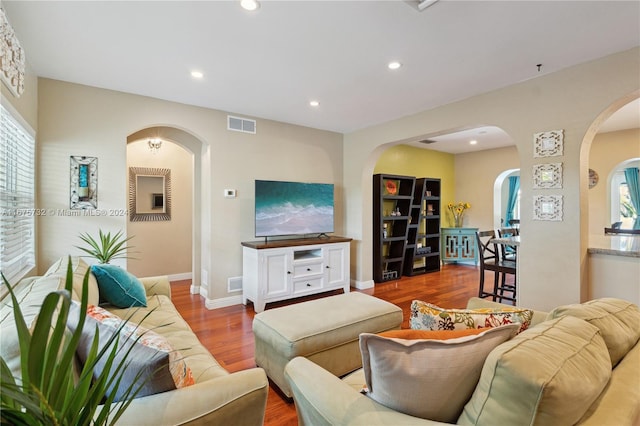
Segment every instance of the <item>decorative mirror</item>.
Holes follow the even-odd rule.
[[[556,130],[538,133],[534,134],[534,157],[538,157],[563,156],[563,149],[564,129]]]
[[[562,188],[562,182],[563,184],[562,176],[563,172],[562,163],[552,163],[548,164],[538,164],[533,166],[533,189]]]
[[[171,220],[171,174],[170,169],[160,168],[151,168],[129,167],[129,216],[131,221],[160,221]]]
[[[78,156],[70,156],[70,209],[75,210],[88,210],[97,209],[97,186],[98,180],[97,176],[98,170],[96,157]]]
[[[563,196],[559,195],[546,195],[544,196],[534,196],[533,202],[534,206],[533,217],[534,220],[549,221],[563,221]]]

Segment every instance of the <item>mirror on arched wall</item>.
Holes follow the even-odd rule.
[[[589,187],[588,191],[589,209],[589,234],[594,235],[603,235],[605,227],[610,227],[614,224],[626,228],[631,228],[638,213],[637,208],[630,204],[629,190],[624,172],[626,168],[640,168],[640,99],[636,99],[619,109],[606,121],[601,125],[591,144],[589,155]]]

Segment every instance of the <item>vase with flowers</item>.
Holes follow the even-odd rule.
[[[463,222],[464,212],[471,207],[470,203],[466,202],[462,202],[454,203],[450,202],[447,206],[448,210],[450,211],[453,218],[453,223],[454,227],[459,228],[463,226]]]

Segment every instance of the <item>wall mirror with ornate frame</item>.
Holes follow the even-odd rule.
[[[171,220],[171,173],[170,169],[162,168],[153,168],[129,167],[129,216],[131,221],[162,221]]]

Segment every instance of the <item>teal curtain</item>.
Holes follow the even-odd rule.
[[[509,226],[509,221],[514,218],[514,211],[517,199],[520,183],[520,176],[511,176],[508,178],[509,184],[509,190],[506,210],[505,215],[505,226]]]
[[[640,211],[640,187],[639,168],[626,168],[624,171],[626,182],[628,186],[631,202],[636,212],[636,217],[633,225],[633,229],[640,229],[640,215],[638,214]]]

